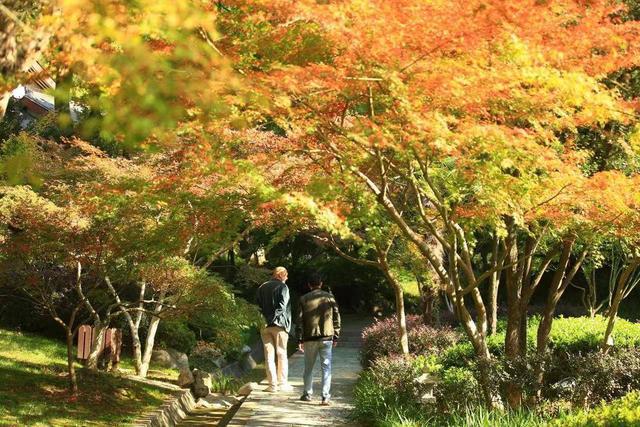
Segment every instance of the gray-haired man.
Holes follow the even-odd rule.
[[[261,337],[264,345],[266,373],[269,384],[266,390],[272,392],[283,391],[288,392],[294,390],[288,382],[288,365],[287,350],[288,334],[291,327],[291,310],[289,289],[285,283],[288,278],[288,271],[283,267],[278,267],[273,270],[272,279],[262,284],[259,288],[257,294],[257,302],[266,321],[266,325],[261,331]],[[277,367],[276,364],[276,354],[277,356]]]

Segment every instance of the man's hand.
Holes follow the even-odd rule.
[[[303,353],[304,353],[304,345],[303,343],[299,343],[298,346],[298,350]]]
[[[333,348],[336,348],[338,344],[338,342],[339,341],[335,340],[333,342]]]

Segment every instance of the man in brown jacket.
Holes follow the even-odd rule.
[[[304,394],[300,397],[302,401],[311,401],[313,381],[312,374],[316,359],[320,357],[322,373],[322,405],[328,405],[330,397],[332,349],[336,346],[339,337],[341,324],[339,310],[333,295],[321,289],[322,281],[319,275],[313,274],[309,279],[309,287],[311,291],[300,298],[297,326],[299,349],[305,353],[304,385]]]

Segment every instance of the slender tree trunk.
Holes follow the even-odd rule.
[[[407,333],[406,316],[405,311],[403,290],[399,287],[395,287],[394,290],[396,305],[397,324],[399,336],[400,338],[401,350],[404,355],[409,354],[408,331]]]
[[[601,346],[606,352],[611,346],[610,341],[615,325],[620,304],[624,297],[626,284],[630,277],[640,264],[640,260],[634,259],[623,271],[618,280],[611,306],[608,313],[608,319],[607,326]]]
[[[78,391],[77,375],[75,370],[74,339],[75,333],[71,328],[67,327],[66,330],[67,359],[68,376],[69,382],[69,386],[70,390],[73,395],[77,395]]]
[[[500,272],[497,270],[492,273],[490,280],[489,299],[490,312],[489,323],[489,335],[495,335],[497,330],[498,306],[498,298],[500,279]],[[497,268],[498,264],[499,237],[495,236],[493,241],[491,267],[493,268]]]
[[[75,325],[77,316],[85,304],[85,300],[81,300],[73,309],[69,318],[68,322],[63,321],[61,317],[57,314],[55,306],[51,305],[51,300],[45,301],[45,306],[54,320],[61,325],[65,332],[67,352],[67,365],[69,385],[69,389],[74,396],[78,394],[77,374],[76,376],[75,366],[74,337],[78,329]],[[82,268],[80,263],[77,264],[76,281],[76,288],[81,287],[82,273]]]
[[[391,272],[384,253],[379,253],[379,260],[378,260],[381,271],[394,290],[398,334],[400,341],[400,347],[402,354],[406,355],[409,354],[408,333],[406,323],[406,318],[403,289],[400,283],[396,279]]]
[[[547,300],[537,332],[537,353],[540,358],[535,371],[536,391],[536,398],[540,399],[542,388],[544,381],[544,362],[543,357],[546,353],[553,321],[553,317],[558,303],[561,297],[583,262],[587,252],[584,250],[569,271],[568,268],[572,249],[576,239],[574,235],[564,241],[563,247],[558,266],[550,286]]]
[[[119,295],[108,277],[106,277],[105,282],[109,290],[115,299],[117,304],[121,307],[121,311],[125,318],[129,327],[132,340],[133,360],[136,375],[140,376],[142,369],[142,348],[139,331],[140,326],[142,319],[144,307],[144,298],[146,290],[146,283],[141,281],[140,286],[138,307],[134,318],[128,310],[124,309]]]
[[[155,338],[161,318],[157,315],[162,311],[163,305],[164,295],[161,295],[158,300],[154,309],[154,314],[151,318],[145,342],[144,354],[143,354],[138,375],[143,378],[147,376],[150,363],[155,342]]]
[[[47,307],[54,320],[63,327],[65,332],[67,352],[67,369],[68,373],[69,389],[73,395],[77,395],[78,389],[77,379],[75,367],[74,337],[78,328],[74,326],[77,316],[82,306],[82,302],[73,309],[68,323],[63,321],[58,315],[52,306]]]
[[[136,372],[136,375],[141,376],[142,364],[142,346],[139,334],[139,328],[133,327],[130,323],[130,330],[132,337],[132,344],[133,358],[134,368]]]
[[[519,335],[519,355],[524,358],[527,354],[527,340],[528,318],[528,304],[522,307],[521,311],[521,315]]]
[[[478,365],[480,376],[480,385],[484,400],[488,408],[493,408],[500,406],[499,399],[494,393],[491,386],[492,382],[490,374],[491,356],[485,338],[481,332],[477,327],[465,305],[460,293],[452,295],[458,316],[474,348],[474,351],[478,360]]]
[[[550,286],[546,304],[543,311],[542,316],[537,333],[537,351],[539,355],[543,355],[546,351],[556,307],[562,295],[562,285],[567,279],[566,275],[575,238],[567,239],[563,244],[563,249],[559,263]]]

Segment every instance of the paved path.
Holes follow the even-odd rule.
[[[295,390],[290,393],[268,393],[263,391],[267,383],[261,383],[260,389],[252,392],[228,425],[232,426],[267,427],[300,426],[354,426],[359,425],[349,418],[352,407],[352,390],[361,369],[359,361],[360,334],[362,329],[368,322],[362,319],[346,316],[343,320],[343,338],[339,346],[334,349],[332,375],[332,406],[320,406],[319,392],[319,363],[315,363],[314,378],[318,380],[314,385],[314,400],[310,402],[302,402],[298,400],[302,392],[302,376],[304,368],[304,355],[297,352],[289,358],[289,379]]]

